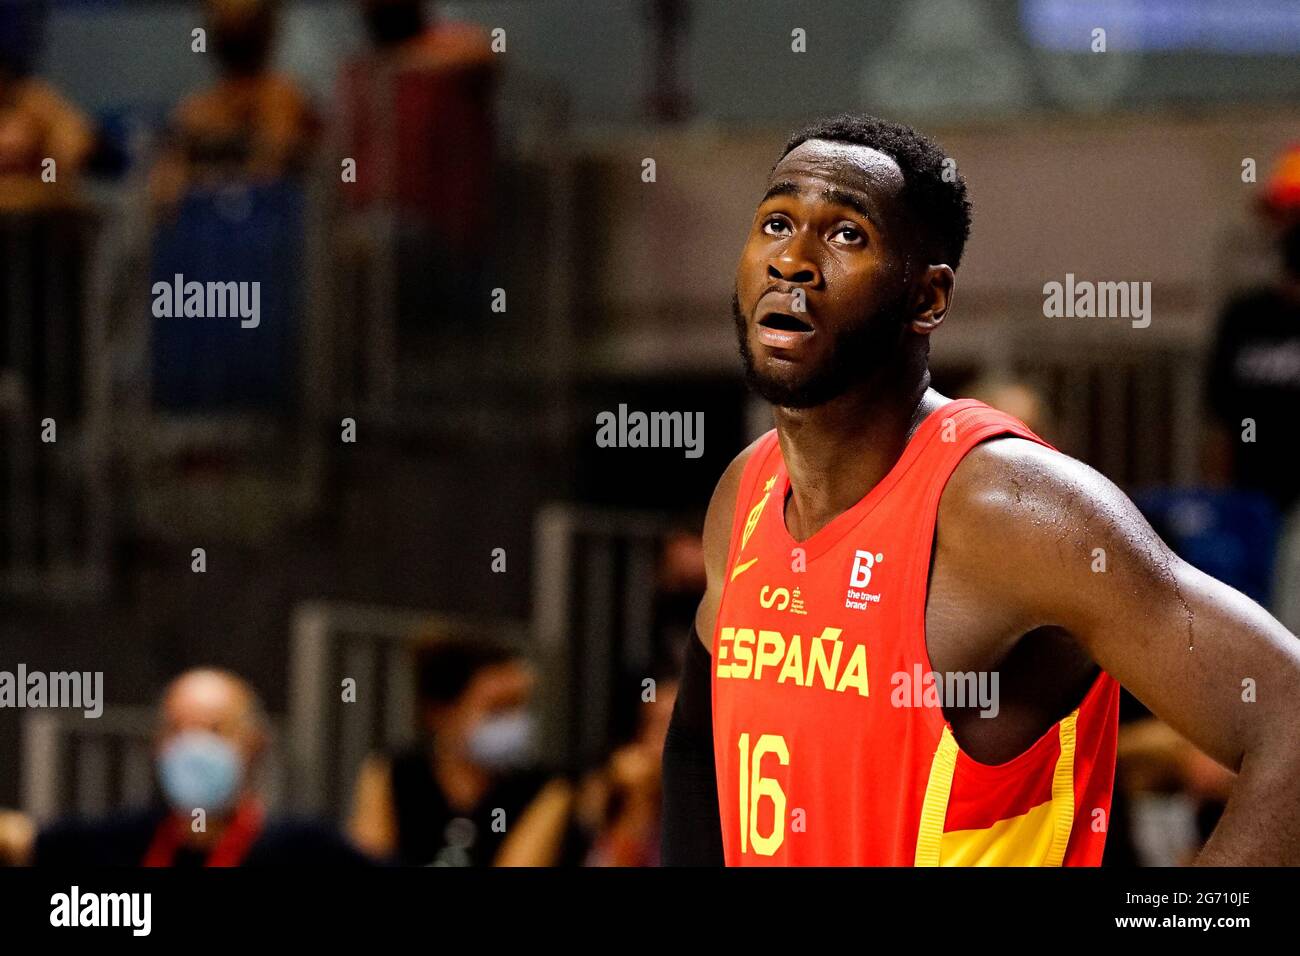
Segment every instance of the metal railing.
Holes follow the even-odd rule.
[[[1200,479],[1199,459],[1203,413],[1204,345],[1185,323],[1174,331],[1159,332],[1154,328],[1127,335],[1089,334],[1075,327],[1069,334],[1044,330],[1039,320],[986,320],[951,337],[936,354],[935,369],[970,368],[995,377],[1020,381],[1035,387],[1050,405],[1052,433],[1044,436],[1063,451],[1083,460],[1126,489],[1195,485]]]
[[[577,768],[604,756],[612,738],[615,709],[614,697],[622,675],[648,672],[655,656],[654,611],[656,568],[662,543],[678,526],[669,516],[554,503],[539,511],[534,526],[534,556],[533,633],[549,670],[542,684],[541,711],[548,738],[559,743],[559,758],[565,767]]]

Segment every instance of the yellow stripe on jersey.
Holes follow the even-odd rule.
[[[946,723],[933,759],[921,813],[915,858],[915,866],[939,866],[944,825],[958,751],[958,746]]]
[[[1061,721],[1059,733],[1060,753],[1054,772],[1052,805],[1056,808],[1054,823],[1053,841],[1043,866],[1061,866],[1069,841],[1075,814],[1074,767],[1077,723],[1079,712],[1077,708]]]

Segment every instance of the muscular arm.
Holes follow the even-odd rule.
[[[667,734],[663,757],[663,795],[662,860],[664,865],[723,865],[723,860],[713,748],[711,713],[711,644],[722,593],[732,517],[743,467],[753,449],[752,445],[733,461],[721,478],[710,501],[703,534],[707,582],[706,591],[696,615],[695,632],[698,636],[687,649],[682,678]]]
[[[1300,864],[1300,642],[1267,612],[1245,596],[1190,566],[1171,552],[1123,493],[1088,466],[1021,439],[1003,439],[977,447],[959,466],[945,492],[940,514],[954,571],[1009,609],[1020,635],[1043,625],[1063,628],[1099,664],[1164,721],[1237,775],[1227,809],[1197,862],[1214,865]]]

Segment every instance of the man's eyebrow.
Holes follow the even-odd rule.
[[[879,224],[879,219],[872,211],[867,201],[858,194],[829,185],[818,193],[819,197],[830,203],[852,209],[872,223]],[[797,183],[789,180],[783,180],[772,184],[764,195],[762,202],[781,196],[795,196],[803,191]]]
[[[762,203],[776,197],[797,195],[800,191],[798,185],[792,181],[784,180],[772,184],[763,197]]]

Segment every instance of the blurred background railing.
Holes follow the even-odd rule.
[[[0,590],[13,595],[83,597],[102,590],[108,570],[108,502],[104,482],[103,411],[94,394],[91,368],[102,341],[89,306],[100,221],[94,211],[81,207],[0,211],[0,329],[0,433],[4,462],[0,477]]]

